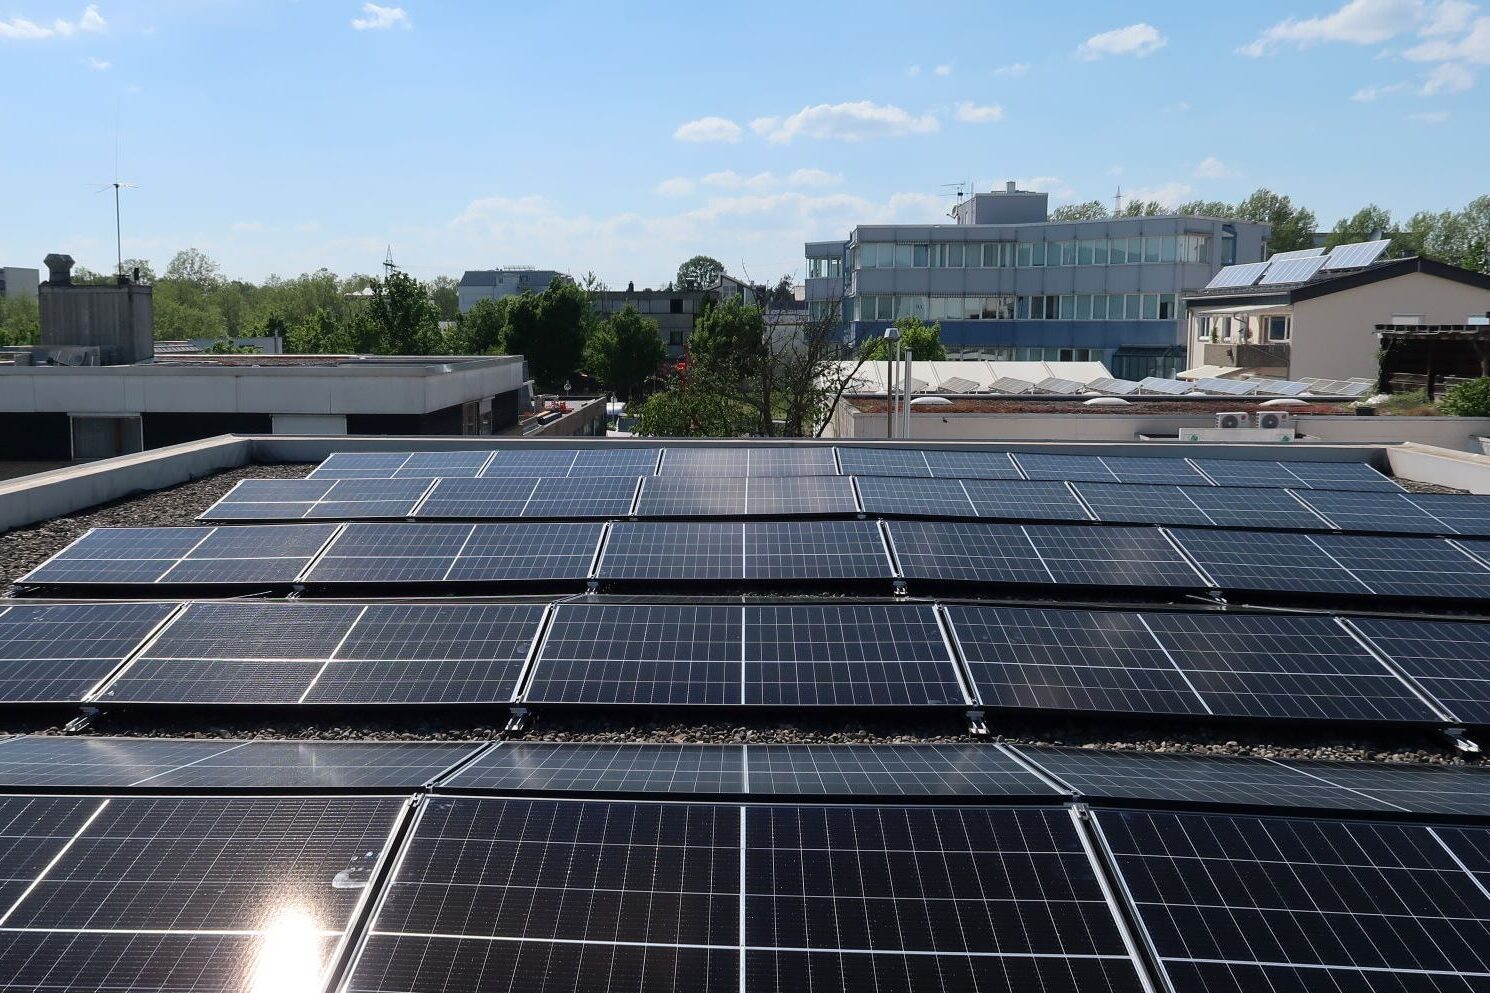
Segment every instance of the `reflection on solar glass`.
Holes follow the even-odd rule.
[[[1295,461],[1279,462],[1237,459],[1192,459],[1193,463],[1220,486],[1279,486],[1302,489],[1377,491],[1400,492],[1401,488],[1392,480],[1363,462],[1313,462]]]
[[[1350,618],[1349,623],[1364,634],[1385,654],[1460,721],[1475,724],[1490,724],[1490,624],[1485,623],[1392,619]]]
[[[661,450],[656,448],[608,447],[603,449],[579,450],[571,470],[571,477],[583,478],[601,476],[632,476],[651,475],[655,473]]]
[[[19,605],[0,609],[0,702],[79,702],[123,662],[175,608],[171,603],[127,603],[123,604],[95,604]]]
[[[869,513],[902,516],[957,517],[975,517],[977,513],[968,497],[963,482],[957,479],[927,479],[910,477],[874,476],[859,476],[855,481],[859,491],[864,510]]]
[[[663,476],[745,477],[749,475],[749,451],[737,448],[668,448],[665,453],[658,473]]]
[[[746,564],[744,525],[740,523],[708,522],[621,522],[611,526],[597,571],[597,577],[603,580],[675,580],[744,579]]]
[[[1331,617],[1194,613],[1151,613],[1140,615],[1186,679],[1215,714],[1248,717],[1436,722],[1442,718]]]
[[[928,605],[837,604],[745,607],[744,703],[771,705],[847,705],[872,706],[957,705],[968,703],[957,678],[955,667],[933,608]]]
[[[103,699],[119,702],[177,703],[380,704],[509,702],[544,610],[541,605],[475,604],[326,604],[298,601],[276,603],[239,601],[191,604],[104,691]]]
[[[1062,795],[1000,748],[965,744],[917,744],[905,745],[746,745],[746,760],[752,794],[878,797],[913,796],[1029,796],[1054,797]]]
[[[1351,762],[1308,762],[1292,761],[1288,765],[1346,789],[1370,796],[1377,802],[1414,813],[1483,816],[1490,815],[1490,775],[1484,768],[1469,766]]]
[[[346,987],[350,993],[432,993],[455,990],[607,991],[625,993],[686,988],[704,993],[736,993],[740,990],[741,816],[737,806],[434,797],[428,801],[353,966]]]
[[[1216,526],[1268,529],[1296,529],[1311,530],[1328,528],[1328,524],[1299,502],[1290,490],[1277,487],[1184,487],[1184,496],[1203,511]]]
[[[1100,750],[1080,748],[1010,746],[1039,768],[1075,789],[1082,797],[1117,801],[1142,800],[1190,804],[1246,805],[1353,810],[1391,810],[1399,808],[1266,758]]]
[[[892,574],[888,553],[878,526],[872,521],[855,520],[851,521],[803,521],[744,523],[744,578],[751,580],[829,580],[891,578]]]
[[[562,477],[528,478],[524,477],[439,480],[413,516],[421,519],[555,518],[564,519],[621,517],[629,513],[637,485],[636,477],[597,476],[592,478]]]
[[[939,477],[970,479],[1023,479],[1009,452],[997,452],[941,450],[926,450],[923,455],[932,475]]]
[[[746,498],[748,482],[745,478],[727,477],[656,476],[644,478],[637,506],[637,515],[647,517],[686,516],[737,516],[746,513]]]
[[[337,528],[335,524],[289,524],[228,527],[105,528],[90,531],[18,582],[51,585],[107,585],[188,583],[268,586],[292,583]]]
[[[1270,262],[1263,262],[1235,264],[1226,266],[1219,270],[1204,289],[1232,288],[1252,286],[1269,268]]]
[[[331,490],[337,481],[330,479],[248,479],[238,481],[230,491],[215,504],[199,516],[197,520],[291,520],[303,517],[307,509]]]
[[[1062,810],[924,806],[914,807],[759,806],[747,808],[745,827],[745,989],[766,991],[875,990],[885,993],[969,990],[1008,991],[1047,990],[1068,993],[1136,993],[1144,987],[1070,815]]]
[[[1020,526],[939,521],[890,521],[888,526],[896,559],[902,575],[908,578],[936,581],[981,582],[1007,584],[1047,584],[1055,581]]]
[[[1091,520],[1090,516],[1065,483],[1052,481],[984,480],[963,480],[962,485],[977,515],[984,518],[999,518],[1011,520]]]
[[[1373,591],[1364,582],[1316,544],[1312,536],[1298,534],[1209,531],[1177,529],[1171,533],[1179,544],[1221,588],[1342,594],[1366,594]]]
[[[1118,482],[1117,477],[1098,456],[1033,453],[1016,453],[1014,456],[1026,478],[1040,480]]]
[[[1216,522],[1187,495],[1196,487],[1084,482],[1073,484],[1077,492],[1096,514],[1100,521],[1171,524],[1210,526]]]
[[[521,522],[489,524],[348,524],[306,577],[309,583],[348,584],[582,580],[588,577],[603,526],[598,523],[542,523]]]
[[[365,479],[468,477],[477,476],[492,455],[488,451],[455,451],[449,452],[381,453],[333,453],[308,475],[316,479],[330,478]]]
[[[500,743],[441,785],[445,787],[499,792],[518,791],[645,793],[736,794],[746,792],[744,745],[642,744],[583,744],[512,741]]]
[[[886,449],[841,447],[836,450],[843,475],[904,476],[928,476],[932,474],[923,451],[908,449]]]
[[[1313,540],[1327,553],[1379,595],[1419,598],[1480,599],[1490,597],[1490,569],[1448,542],[1439,539],[1378,536],[1326,535],[1313,536]]]
[[[10,798],[0,799],[0,822],[6,825],[8,909],[0,942],[0,987],[12,989],[143,990],[250,990],[263,981],[265,950],[284,948],[287,957],[273,966],[285,987],[314,986],[352,922],[406,800],[399,798]]]
[[[838,475],[838,469],[832,447],[823,447],[775,449],[767,448],[679,448],[667,448],[660,475],[766,477]]]
[[[854,514],[858,509],[852,479],[838,476],[767,476],[749,479],[746,486],[745,513],[754,516],[784,516],[826,514]]]
[[[523,698],[529,702],[572,703],[718,705],[741,700],[742,611],[739,606],[578,604],[564,603],[557,607],[535,664],[533,678]]]
[[[1103,810],[1095,814],[1160,962],[1175,989],[1228,993],[1263,990],[1454,991],[1482,988],[1484,982],[1454,977],[1454,973],[1490,974],[1484,950],[1490,937],[1490,895],[1463,867],[1482,862],[1490,840],[1483,829],[1430,828],[1424,825]]]
[[[1467,535],[1490,536],[1490,495],[1464,494],[1410,494],[1407,498],[1419,509],[1445,524],[1447,532]]]
[[[547,478],[539,480],[537,488],[523,509],[523,516],[529,518],[575,519],[580,518],[612,518],[625,516],[630,512],[639,482],[636,477],[622,476],[598,476],[590,478],[572,476],[562,479]]]
[[[516,477],[565,476],[569,474],[576,457],[576,451],[565,449],[534,449],[530,450],[499,450],[493,453],[481,476],[492,478]]]
[[[1354,491],[1302,490],[1297,493],[1298,499],[1342,529],[1349,531],[1409,532],[1446,534],[1453,533],[1453,529],[1417,506],[1404,494]]]
[[[336,481],[324,497],[308,506],[303,516],[307,518],[340,520],[407,517],[431,485],[427,479],[353,479]]]
[[[1043,525],[1031,525],[1023,529],[1055,583],[1063,584],[1142,588],[1154,587],[1193,588],[1203,585],[1193,569],[1157,530],[1145,528]]]
[[[1205,714],[1204,706],[1137,615],[1114,612],[948,605],[947,614],[983,706],[1106,712]]]
[[[509,478],[442,479],[436,482],[430,494],[419,507],[416,516],[421,519],[442,519],[516,518],[521,516],[539,482],[536,478],[513,477]]]
[[[1192,486],[1208,486],[1212,484],[1186,460],[1179,458],[1104,456],[1100,459],[1120,483],[1156,483]]]

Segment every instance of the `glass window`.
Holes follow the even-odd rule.
[[[1062,295],[1059,298],[1058,318],[1064,320],[1069,320],[1073,319],[1075,308],[1075,299],[1074,295]]]
[[[1165,236],[1159,239],[1160,245],[1160,262],[1174,262],[1176,258],[1177,239],[1176,236]]]
[[[1123,264],[1127,262],[1126,251],[1126,243],[1125,239],[1111,239],[1109,242],[1109,264]]]
[[[882,268],[888,268],[894,266],[894,251],[895,247],[893,243],[882,243],[876,246],[877,262],[877,267]]]
[[[1075,242],[1061,242],[1061,265],[1066,266],[1072,266],[1076,265],[1077,247]]]
[[[1016,302],[1016,320],[1026,320],[1030,318],[1030,298],[1025,296],[1018,296]]]
[[[1172,320],[1176,319],[1175,306],[1175,294],[1160,294],[1158,302],[1158,319],[1163,320]]]
[[[807,261],[807,272],[808,278],[818,278],[823,274],[820,270],[821,260],[809,258]]]
[[[1032,320],[1044,320],[1044,297],[1036,295],[1029,298],[1030,305],[1028,318]]]
[[[1091,309],[1092,307],[1091,319],[1096,320],[1105,320],[1107,317],[1107,296],[1102,294],[1097,294],[1092,297]]]
[[[1050,320],[1054,320],[1059,319],[1060,311],[1060,297],[1052,295],[1048,295],[1044,297],[1044,305],[1045,319]]]
[[[1094,240],[1082,240],[1078,243],[1077,254],[1077,265],[1088,266],[1094,264],[1095,249],[1096,243]]]
[[[1077,294],[1075,300],[1075,320],[1090,320],[1092,315],[1091,295],[1087,294]]]
[[[1127,238],[1127,255],[1129,263],[1137,264],[1143,262],[1143,239],[1139,237]]]
[[[1046,253],[1047,245],[1043,242],[1032,243],[1032,258],[1031,265],[1035,267],[1042,267],[1046,264],[1047,252]]]
[[[1143,261],[1146,263],[1156,263],[1160,261],[1160,243],[1162,239],[1151,237],[1143,239]]]
[[[1127,294],[1124,296],[1125,306],[1125,315],[1127,320],[1136,320],[1141,319],[1140,296],[1137,294]]]
[[[1032,264],[1032,247],[1031,243],[1018,243],[1016,255],[1017,263],[1017,267],[1030,267]]]
[[[1013,298],[1005,296],[982,297],[982,318],[986,320],[1011,320],[1014,316]]]
[[[1234,231],[1223,231],[1222,240],[1220,264],[1224,265],[1236,264],[1236,235]]]
[[[1100,265],[1107,265],[1109,260],[1108,241],[1105,239],[1099,239],[1094,241],[1094,251],[1093,264]]]
[[[1146,293],[1142,295],[1142,320],[1157,320],[1159,316],[1159,294]]]
[[[953,243],[947,245],[947,265],[950,267],[960,268],[964,266],[965,250],[965,246],[961,243]]]
[[[898,244],[894,246],[894,267],[909,268],[912,264],[912,245],[908,244]]]
[[[1289,340],[1289,318],[1285,316],[1268,316],[1267,321],[1267,340],[1271,342],[1285,342]]]
[[[962,311],[964,319],[973,320],[979,320],[983,318],[983,305],[984,299],[981,297],[967,297],[962,299]]]

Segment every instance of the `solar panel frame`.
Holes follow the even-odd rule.
[[[1338,246],[1329,252],[1322,268],[1329,271],[1366,267],[1376,262],[1391,245],[1391,239],[1384,239]]]
[[[1271,262],[1257,262],[1228,265],[1219,270],[1206,285],[1204,290],[1243,287],[1253,286],[1268,268]]]
[[[1257,285],[1275,285],[1307,282],[1320,272],[1328,260],[1328,256],[1315,255],[1288,259],[1273,257],[1268,268],[1259,281]]]

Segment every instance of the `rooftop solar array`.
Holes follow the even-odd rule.
[[[1106,377],[1102,377],[1086,383],[1086,388],[1090,391],[1096,393],[1119,396],[1127,396],[1138,391],[1140,383],[1136,381]]]
[[[1026,478],[1036,479],[1101,482],[1162,483],[1181,485],[1211,485],[1210,480],[1188,460],[1175,458],[1071,455],[1036,453],[1019,453],[1014,456]]]
[[[1183,395],[1194,392],[1195,388],[1193,384],[1181,380],[1158,377],[1147,377],[1139,382],[1138,392],[1142,394],[1171,395]]]
[[[770,516],[817,515],[855,513],[858,508],[851,479],[845,477],[821,475],[741,477],[699,476],[660,476],[644,478],[636,509],[637,515],[651,517],[684,516]]]
[[[1269,267],[1269,262],[1237,264],[1226,266],[1219,270],[1203,289],[1214,289],[1248,287],[1254,285]]]
[[[670,448],[666,450],[659,471],[661,475],[728,476],[760,477],[838,475],[838,469],[833,449],[822,447],[805,447],[780,449],[760,448]]]
[[[799,520],[774,522],[622,522],[611,527],[597,571],[598,579],[616,581],[660,580],[685,582],[702,580],[782,581],[817,580],[887,579],[893,576],[892,564],[877,524],[869,521],[823,521]]]
[[[467,477],[478,476],[493,455],[485,451],[451,451],[453,452],[370,453],[333,453],[308,475],[311,479],[381,479],[404,478]]]
[[[1277,262],[1295,259],[1318,257],[1323,256],[1326,251],[1323,247],[1313,247],[1309,248],[1275,253],[1269,256],[1268,262]]]
[[[81,702],[128,658],[137,646],[176,609],[174,604],[156,603],[87,604],[21,604],[0,608],[0,703]]]
[[[400,583],[480,583],[487,582],[581,580],[589,576],[603,530],[601,523],[554,523],[458,524],[347,524],[306,575],[304,581],[321,586]]]
[[[629,476],[579,477],[446,479],[437,481],[430,493],[418,506],[412,516],[422,520],[451,519],[535,518],[570,519],[625,517],[633,507],[640,478]]]
[[[1269,267],[1259,281],[1259,285],[1276,285],[1307,282],[1312,279],[1325,265],[1329,258],[1321,255],[1314,255],[1287,259],[1271,258]]]
[[[1305,489],[1378,491],[1402,492],[1402,487],[1364,462],[1274,462],[1268,461],[1195,458],[1188,460],[1218,486],[1270,486]]]
[[[1254,380],[1234,380],[1209,377],[1196,380],[1195,385],[1198,390],[1205,393],[1232,396],[1248,396],[1258,392],[1258,383]]]
[[[1391,245],[1390,238],[1362,243],[1340,245],[1330,251],[1323,265],[1324,270],[1330,271],[1365,267],[1377,261]]]

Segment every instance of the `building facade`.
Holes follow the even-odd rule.
[[[857,343],[879,335],[896,320],[911,316],[940,324],[949,357],[1006,361],[1101,361],[1119,378],[1174,375],[1185,363],[1184,295],[1205,286],[1223,265],[1265,258],[1268,225],[1193,216],[1120,217],[1078,222],[1049,222],[1047,194],[1017,190],[1011,182],[1005,190],[973,195],[953,208],[953,225],[858,225],[846,241],[808,242],[806,294],[813,316],[839,313],[847,339]]]
[[[21,299],[37,300],[39,285],[39,270],[30,268],[5,266],[0,266],[0,299],[16,300]]]
[[[683,355],[699,314],[703,309],[706,300],[718,298],[714,290],[600,290],[592,295],[595,310],[603,317],[608,317],[631,307],[643,316],[656,322],[663,342],[670,358],[677,358]]]
[[[541,293],[554,279],[568,279],[564,274],[549,270],[539,270],[528,267],[512,267],[503,269],[465,271],[458,286],[458,310],[463,314],[469,311],[477,301],[484,299],[498,300],[525,292]]]

